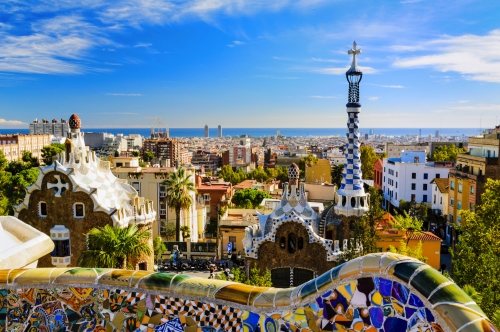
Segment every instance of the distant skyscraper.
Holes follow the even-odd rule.
[[[374,129],[372,129],[374,128],[370,129],[370,135],[374,135]]]
[[[435,138],[439,138],[440,136],[439,130],[436,130],[435,134]]]
[[[222,128],[220,124],[218,127],[218,137],[221,138],[222,136]]]
[[[209,129],[208,125],[205,125],[205,136],[204,134],[205,138],[207,138],[209,137]]]
[[[277,136],[280,136],[280,130],[277,130]]]

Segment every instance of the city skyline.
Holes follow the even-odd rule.
[[[345,126],[347,82],[344,75],[351,62],[347,52],[355,39],[362,51],[357,60],[364,74],[363,79],[361,128],[451,128],[492,127],[497,124],[500,113],[500,97],[496,91],[500,82],[500,4],[477,1],[424,1],[414,0],[371,2],[328,1],[314,0],[264,2],[257,0],[230,1],[226,0],[165,1],[153,0],[107,2],[99,0],[84,0],[76,2],[57,2],[46,0],[0,4],[2,15],[0,26],[0,128],[24,128],[35,119],[67,118],[74,112],[85,118],[86,127],[156,127],[160,117],[163,127],[184,128],[202,127],[209,122],[226,127],[338,128]]]

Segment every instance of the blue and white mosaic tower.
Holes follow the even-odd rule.
[[[343,175],[340,189],[337,192],[337,203],[335,207],[335,212],[340,215],[349,216],[362,216],[368,209],[368,196],[365,192],[363,186],[361,166],[359,137],[358,122],[359,124],[358,115],[361,110],[361,105],[359,102],[359,86],[363,74],[357,65],[356,56],[361,53],[361,49],[356,49],[356,42],[353,42],[353,48],[347,52],[353,55],[352,65],[346,73],[346,77],[349,84],[348,102],[346,105],[348,115],[347,130],[346,158],[347,162],[344,166]]]

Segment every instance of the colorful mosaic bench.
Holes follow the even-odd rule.
[[[298,287],[285,289],[249,286],[236,283],[175,274],[113,269],[59,268],[0,270],[0,326],[7,331],[221,331],[440,331],[498,331],[481,310],[458,286],[431,267],[411,258],[395,254],[386,253],[369,255],[352,260]]]

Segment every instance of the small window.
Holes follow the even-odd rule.
[[[454,199],[452,198],[450,198],[450,206],[454,206]]]
[[[423,176],[424,179],[428,179],[428,173],[424,173]]]
[[[412,179],[416,179],[416,173],[412,173]]]
[[[280,240],[280,247],[281,249],[285,249],[286,247],[286,239],[285,237],[281,237]]]
[[[82,203],[75,203],[73,206],[74,217],[77,218],[84,218],[85,216],[84,204]]]
[[[427,195],[423,195],[423,202],[427,202]]]
[[[427,184],[423,184],[423,190],[427,190],[428,189]]]
[[[470,193],[473,194],[474,192],[474,186],[470,186]]]
[[[450,189],[454,190],[455,188],[455,182],[454,181],[450,181]]]
[[[411,190],[416,190],[416,183],[412,183],[411,186]]]
[[[461,183],[459,183],[458,186],[458,192],[461,193],[462,193],[462,191],[463,187]]]
[[[440,174],[436,174],[435,176],[436,178],[440,178]]]
[[[46,202],[39,202],[39,216],[42,217],[42,218],[47,216],[47,206]]]

